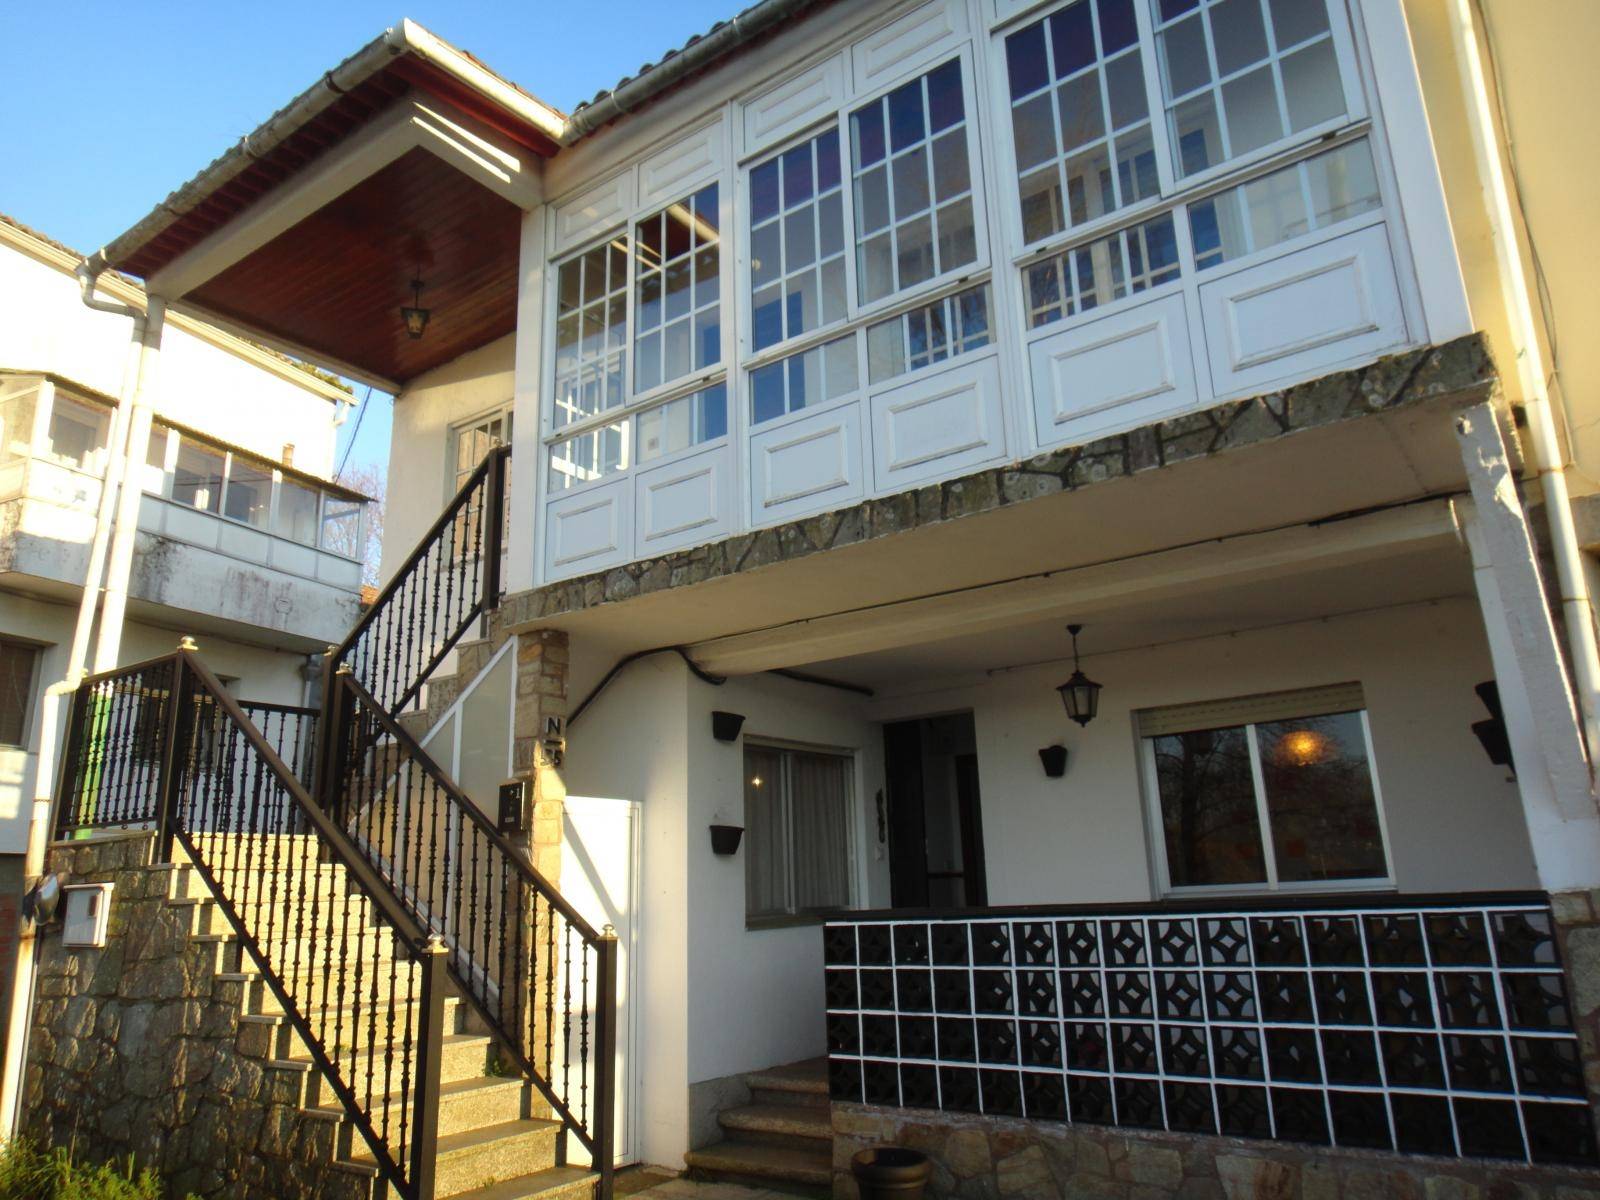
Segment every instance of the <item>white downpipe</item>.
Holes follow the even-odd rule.
[[[130,413],[122,483],[118,500],[92,669],[95,674],[117,667],[142,493],[133,474],[146,459],[152,420],[151,397],[155,389],[166,302],[157,296],[149,296],[141,335],[140,360]]]
[[[138,309],[94,296],[97,273],[84,266],[77,271],[83,302],[93,310],[132,318],[132,335],[121,394],[109,429],[107,461],[79,609],[63,679],[44,689],[39,708],[39,749],[24,864],[24,880],[30,886],[44,872],[52,822],[57,733],[62,705],[82,681],[108,556],[128,474],[132,414],[141,393],[150,321]],[[35,984],[35,928],[25,921],[20,927],[7,1030],[4,1071],[0,1076],[0,1138],[13,1137],[19,1125],[22,1087]],[[149,302],[159,337],[163,309],[158,299]],[[138,462],[144,461],[146,448],[140,448]],[[145,447],[148,440],[148,422],[145,427]],[[131,489],[136,499],[141,489]]]
[[[1456,42],[1472,139],[1502,280],[1502,288],[1515,349],[1534,462],[1542,490],[1550,530],[1565,626],[1591,771],[1600,748],[1600,657],[1584,566],[1572,516],[1566,477],[1566,462],[1553,419],[1544,360],[1519,247],[1509,187],[1499,153],[1499,141],[1470,0],[1451,0],[1450,17]]]

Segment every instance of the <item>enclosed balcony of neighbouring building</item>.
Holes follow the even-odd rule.
[[[137,615],[161,625],[181,617],[185,629],[227,632],[249,627],[251,640],[278,639],[284,648],[314,650],[342,637],[358,614],[368,497],[158,417],[154,422],[146,461],[134,474],[143,490],[130,595]],[[112,399],[55,376],[11,372],[0,376],[0,502],[5,588],[46,597],[61,597],[81,587],[97,517],[113,419]]]

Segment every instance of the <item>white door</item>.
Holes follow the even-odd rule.
[[[617,1074],[615,1161],[620,1166],[638,1161],[637,1060],[633,1052],[635,1019],[634,1004],[636,969],[635,937],[640,835],[639,805],[636,801],[568,796],[565,802],[560,892],[598,931],[611,924],[618,937]],[[570,1144],[575,1157],[583,1154],[575,1140]]]

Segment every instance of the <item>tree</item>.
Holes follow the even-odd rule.
[[[346,467],[339,480],[344,486],[373,498],[366,507],[366,535],[364,545],[349,544],[342,539],[355,540],[357,527],[354,522],[330,531],[330,547],[361,560],[363,584],[378,586],[386,500],[386,474],[384,468],[376,464],[355,464]]]

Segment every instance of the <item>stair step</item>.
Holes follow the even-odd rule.
[[[558,1122],[535,1119],[518,1119],[484,1127],[439,1136],[436,1143],[434,1195],[441,1198],[479,1191],[503,1181],[538,1175],[554,1167],[556,1139],[561,1126]],[[371,1162],[370,1150],[363,1141],[351,1156],[358,1165]]]
[[[752,1104],[723,1110],[718,1117],[721,1128],[739,1134],[754,1134],[763,1135],[759,1140],[783,1140],[783,1144],[791,1144],[796,1138],[832,1142],[831,1116],[828,1109],[805,1105],[784,1105]]]
[[[506,1179],[456,1195],[456,1200],[590,1200],[597,1176],[585,1168],[569,1167],[552,1167],[532,1174]]]
[[[828,1095],[827,1059],[817,1058],[748,1073],[743,1077],[746,1084],[753,1092],[757,1090],[801,1096],[819,1096],[825,1099]]]
[[[323,1036],[341,1044],[358,1046],[366,1042],[372,1029],[368,1008],[343,1007],[314,1010],[307,1015],[312,1027],[324,1031]],[[274,1011],[245,1013],[238,1018],[241,1028],[265,1028],[268,1032],[266,1045],[279,1057],[292,1057],[297,1041],[292,1024],[269,990],[264,989],[272,1001]],[[449,1033],[459,1031],[457,1011],[461,1002],[452,996],[445,1000],[444,1029]],[[419,1027],[417,1014],[405,1012],[411,1005],[396,1005],[394,1022],[397,1033],[404,1029],[407,1016],[412,1020],[413,1037]],[[376,1036],[380,1039],[388,1037],[388,1006],[378,1009]],[[245,1035],[248,1045],[251,1035],[247,1031]]]
[[[494,1040],[484,1035],[466,1034],[448,1034],[441,1040],[441,1083],[483,1077],[487,1068],[489,1051]],[[347,1053],[335,1057],[335,1063],[342,1072],[362,1078],[369,1070],[380,1077],[384,1070],[384,1049],[379,1048],[377,1055],[369,1048],[353,1054]],[[310,1052],[295,1038],[292,1053],[283,1057],[286,1062],[310,1062]]]
[[[443,1136],[515,1122],[523,1118],[524,1083],[519,1077],[480,1076],[441,1084],[439,1096],[438,1133]],[[343,1108],[330,1100],[315,1110],[343,1116]],[[386,1097],[391,1107],[398,1106],[405,1098],[397,1093]]]
[[[832,1185],[832,1147],[826,1144],[778,1145],[735,1137],[685,1154],[685,1161],[694,1176],[766,1186],[776,1183],[795,1184],[816,1188],[825,1196]]]

